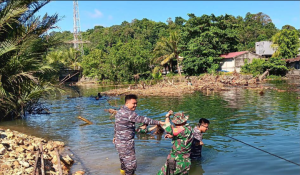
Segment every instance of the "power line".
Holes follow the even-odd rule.
[[[275,154],[269,152],[262,149],[261,149],[249,144],[237,139],[227,135],[224,135],[224,136],[232,139],[242,143],[249,146],[261,151],[276,157],[284,160],[291,163],[296,165],[299,166],[300,166],[300,164],[294,162],[290,160],[284,158]]]

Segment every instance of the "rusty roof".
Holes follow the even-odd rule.
[[[247,53],[249,51],[241,51],[239,52],[232,52],[227,54],[223,54],[219,56],[221,57],[226,58],[234,58],[243,54]]]
[[[300,61],[300,56],[295,57],[297,58],[284,59],[282,60],[284,60],[288,63],[299,61]]]

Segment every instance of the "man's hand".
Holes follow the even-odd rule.
[[[113,144],[115,144],[115,138],[113,138]]]
[[[171,109],[166,115],[166,117],[171,117],[169,116],[173,114],[173,111]]]
[[[170,134],[166,134],[164,138],[172,138],[174,137]]]
[[[200,145],[204,145],[205,144],[201,141],[200,140]]]

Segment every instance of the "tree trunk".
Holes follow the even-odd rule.
[[[170,64],[170,72],[174,73],[173,72],[173,64],[171,59]]]
[[[180,76],[181,76],[181,70],[179,64],[179,59],[178,55],[176,55],[177,63],[177,69]]]
[[[265,77],[269,75],[269,69],[267,69],[263,74],[259,76],[259,81],[262,81]]]

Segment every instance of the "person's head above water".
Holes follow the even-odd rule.
[[[137,96],[133,94],[128,94],[130,95],[126,95],[125,98],[125,106],[130,110],[134,111],[136,109],[137,105],[137,98],[138,98]]]
[[[205,119],[206,118],[201,118],[199,121],[198,125],[199,129],[202,133],[205,133],[209,128],[209,124],[210,124],[209,120]]]

